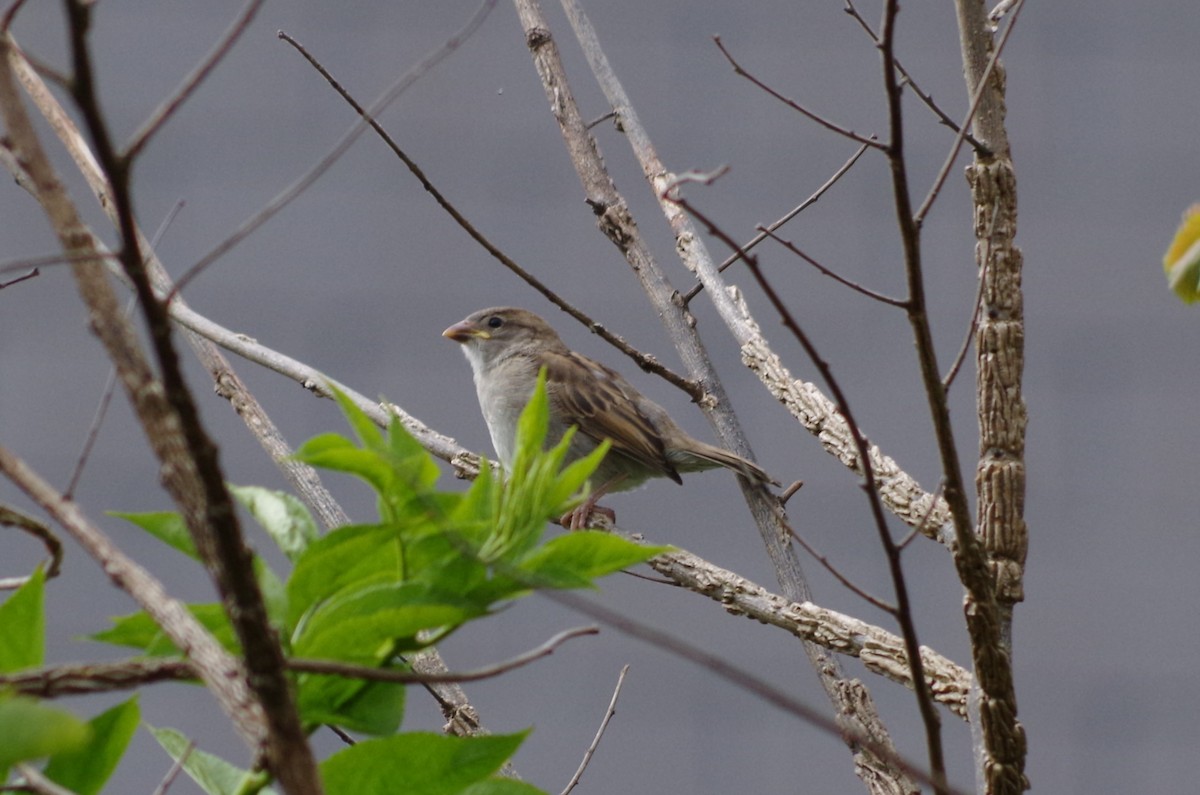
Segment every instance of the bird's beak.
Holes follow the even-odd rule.
[[[454,341],[461,343],[465,343],[475,338],[482,339],[489,339],[490,335],[486,330],[466,320],[464,320],[449,327],[442,332],[442,336]]]

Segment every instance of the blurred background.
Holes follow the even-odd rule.
[[[1025,253],[1030,559],[1015,628],[1017,695],[1030,746],[1027,773],[1038,792],[1190,791],[1200,685],[1194,673],[1200,539],[1189,503],[1197,460],[1194,356],[1179,364],[1200,319],[1169,294],[1159,262],[1184,208],[1200,197],[1199,64],[1181,0],[1134,5],[1108,0],[1078,8],[1029,3],[1007,47],[1009,127],[1019,183],[1019,244]],[[636,368],[519,282],[465,236],[376,138],[367,135],[297,201],[205,272],[184,294],[195,309],[372,395],[385,396],[474,451],[491,452],[465,360],[439,331],[476,308],[520,304],[548,316],[572,346],[619,369],[702,439],[712,434],[683,394]],[[738,240],[786,213],[825,181],[857,148],[738,79],[710,40],[717,33],[746,68],[784,94],[862,134],[886,134],[877,51],[838,2],[610,2],[586,4],[608,55],[670,170],[731,168],[717,184],[688,194]],[[148,147],[134,174],[138,220],[150,232],[182,201],[157,250],[176,277],[319,159],[353,120],[351,111],[275,31],[295,36],[365,103],[464,23],[475,1],[337,4],[300,0],[267,4],[234,51]],[[527,668],[467,688],[487,727],[498,732],[535,728],[514,762],[526,780],[555,793],[569,780],[601,719],[622,664],[632,665],[617,714],[577,792],[861,792],[841,743],[666,652],[603,631]],[[598,231],[562,145],[512,7],[501,2],[480,31],[381,115],[390,132],[461,211],[510,256],[611,329],[675,367],[679,363],[626,264]],[[64,267],[47,267],[39,277],[0,292],[0,440],[57,485],[66,486],[109,370]],[[762,246],[762,263],[839,377],[867,434],[928,488],[937,486],[937,460],[903,314],[850,293],[773,245]],[[780,480],[807,483],[789,505],[795,527],[867,590],[891,594],[862,491],[739,363],[736,346],[702,295],[692,307],[760,462]],[[153,3],[108,0],[95,6],[93,40],[104,110],[119,138],[130,135],[203,55],[238,12],[239,2]],[[618,574],[593,598],[699,644],[819,707],[825,703],[797,641],[691,594]],[[687,549],[773,589],[773,575],[732,476],[717,471],[611,498],[623,528]],[[782,233],[830,267],[879,291],[901,295],[903,275],[885,162],[871,154]],[[211,600],[212,586],[191,564],[105,512],[167,509],[152,458],[119,395],[76,494],[85,511],[186,600]],[[964,339],[975,292],[972,228],[960,161],[924,229],[925,266],[943,370]],[[122,652],[80,639],[135,607],[72,545],[61,577],[48,587],[49,662],[118,657]],[[908,3],[899,17],[897,56],[952,117],[967,109],[951,5]],[[451,638],[442,649],[452,669],[504,659],[586,620],[536,597]],[[922,642],[966,665],[960,591],[945,550],[920,539],[905,557]],[[206,693],[197,687],[156,685],[142,691],[144,720],[193,735],[200,747],[244,766],[247,755]],[[283,487],[283,480],[192,360],[187,371],[231,482]],[[595,130],[609,167],[676,287],[692,285],[622,135],[606,122]],[[234,362],[293,444],[344,426],[336,408],[277,375]],[[0,261],[54,253],[57,245],[36,204],[11,182],[0,191]],[[914,194],[921,199],[953,139],[909,93],[905,107]],[[66,72],[65,35],[58,3],[29,2],[14,29],[27,52]],[[902,752],[924,759],[914,702],[906,689],[866,676]],[[171,762],[142,731],[108,791],[148,792]],[[607,112],[560,10],[546,7],[585,116]],[[769,337],[798,378],[817,377],[743,271],[726,274],[743,288]],[[818,602],[877,623],[887,620],[807,560]],[[952,392],[962,458],[970,468],[976,432],[969,365]],[[968,731],[947,714],[945,732],[954,783],[972,786]],[[56,144],[50,144],[75,197],[106,240],[114,235]],[[41,556],[30,540],[10,537],[1,556],[5,577],[26,572]],[[374,504],[357,483],[326,479],[356,519],[370,519]],[[414,692],[405,726],[439,728],[436,705]],[[122,697],[72,701],[88,717]],[[32,506],[5,481],[0,500],[29,510]],[[322,755],[338,745],[322,732]]]

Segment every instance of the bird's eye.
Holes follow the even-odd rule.
[[[493,316],[488,319],[487,324],[490,328],[498,328],[503,325],[503,319],[498,316]]]

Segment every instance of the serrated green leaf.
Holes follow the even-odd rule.
[[[10,595],[0,606],[0,674],[41,666],[44,659],[44,572],[39,564],[25,583]]]
[[[244,505],[290,560],[295,561],[299,556],[318,536],[316,525],[304,504],[296,497],[285,492],[254,486],[230,486],[231,493]]]
[[[138,725],[140,718],[137,695],[96,716],[87,723],[92,737],[86,745],[75,751],[58,753],[52,756],[44,772],[49,779],[79,795],[95,795],[100,792],[121,759]]]
[[[265,774],[241,769],[216,756],[194,748],[186,736],[174,729],[146,726],[170,757],[177,761],[186,753],[183,769],[195,783],[209,795],[233,795],[254,790],[252,785],[266,781]],[[266,788],[258,790],[262,795],[276,795],[272,789]]]
[[[114,624],[111,628],[89,636],[93,640],[110,644],[141,649],[149,656],[161,656],[181,653],[179,649],[170,641],[153,620],[144,611],[111,619]],[[228,650],[235,651],[238,647],[234,632],[220,604],[193,604],[186,606],[194,617]]]
[[[315,467],[353,474],[365,481],[380,493],[388,493],[391,488],[394,475],[393,469],[380,453],[355,447],[347,440],[343,439],[344,446],[321,445],[319,449],[308,442],[296,452],[295,458]]]
[[[4,770],[18,762],[79,750],[89,741],[91,730],[85,723],[66,711],[43,705],[32,699],[20,696],[0,697],[0,770]]]
[[[332,756],[321,765],[322,778],[327,795],[455,795],[490,776],[516,751],[528,732],[518,734],[479,736],[467,738],[450,737],[427,733],[412,733],[362,742]]]
[[[588,587],[594,579],[646,560],[671,549],[665,546],[645,546],[601,531],[579,531],[554,538],[525,557],[518,565],[520,570],[529,574],[532,583],[542,587],[569,588]]]
[[[139,513],[109,512],[110,515],[123,519],[144,530],[169,546],[197,561],[200,559],[191,536],[181,515],[176,512],[143,512]]]

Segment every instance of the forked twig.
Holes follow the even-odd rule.
[[[736,74],[743,77],[773,97],[815,122],[836,133],[869,147],[884,150],[884,145],[873,136],[865,136],[836,123],[806,108],[795,101],[783,95],[747,71],[736,61],[723,44],[720,36],[714,36],[713,40],[718,48],[733,68]]]
[[[756,246],[768,237],[769,233],[777,230],[820,199],[858,160],[866,152],[869,147],[863,143],[855,152],[833,175],[806,199],[779,219],[765,227],[759,226],[760,233],[743,245],[718,266],[717,272],[720,273],[742,258],[746,252],[753,250]],[[683,296],[685,304],[690,302],[704,287],[703,283],[697,283]]]

